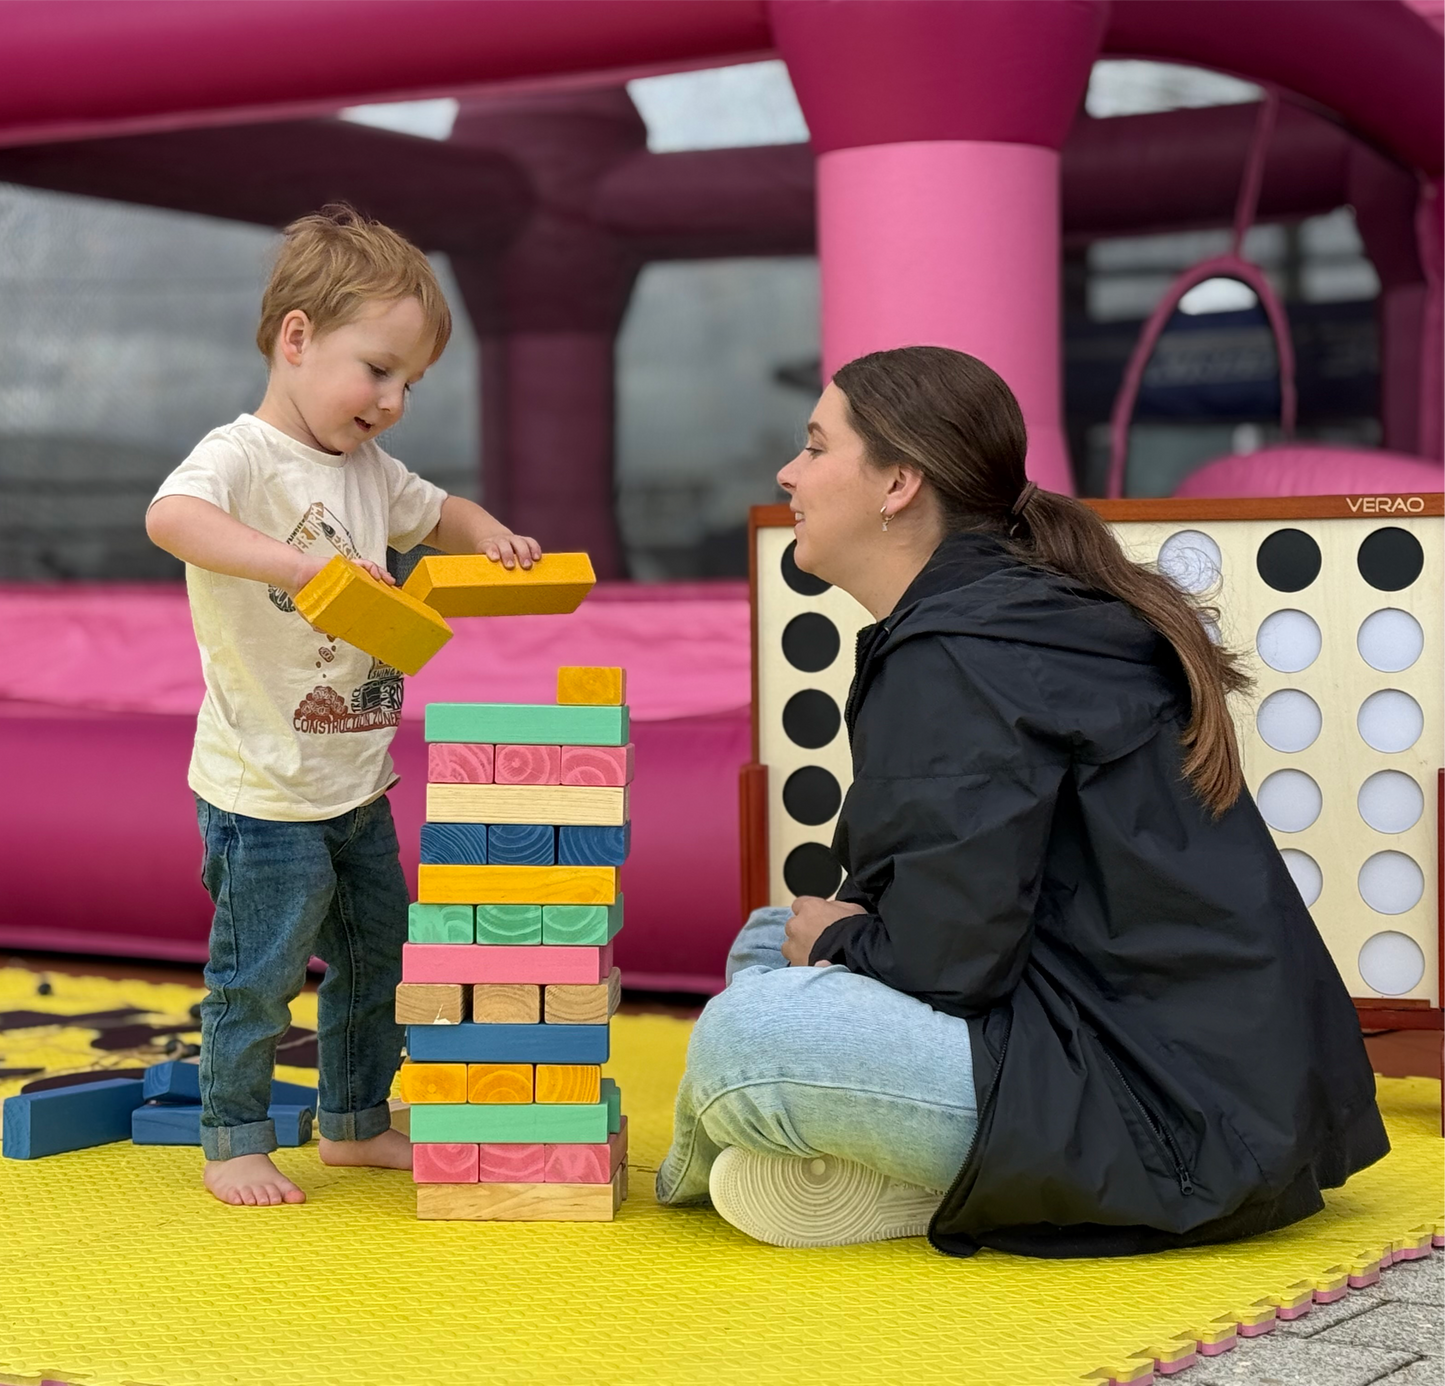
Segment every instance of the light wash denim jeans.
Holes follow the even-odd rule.
[[[788,908],[755,910],[732,947],[727,966],[727,989],[707,1004],[692,1033],[685,1072],[676,1102],[673,1145],[656,1178],[659,1202],[677,1204],[706,1201],[710,1165],[728,1145],[779,1156],[831,1155],[859,1163],[908,1183],[942,1191],[949,1187],[966,1157],[978,1127],[968,1023],[843,967],[788,967],[781,953]]]
[[[275,1150],[274,1124],[267,1115],[277,1042],[290,1026],[289,1003],[303,988],[308,960],[314,953],[329,963],[318,993],[319,1131],[330,1140],[373,1138],[391,1125],[387,1096],[400,1059],[403,1031],[394,1021],[394,994],[401,975],[401,951],[407,935],[408,889],[398,860],[398,843],[386,795],[333,819],[311,822],[271,821],[230,813],[197,798],[198,822],[205,846],[202,879],[216,906],[205,977],[208,993],[201,1005],[200,1091],[202,1148],[208,1160]]]

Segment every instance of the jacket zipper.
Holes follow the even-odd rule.
[[[1100,1049],[1111,1066],[1137,1109],[1173,1163],[1177,1182],[1182,1195],[1189,1196],[1196,1191],[1190,1172],[1173,1139],[1161,1122],[1157,1120],[1129,1082],[1118,1064],[1101,1043]]]

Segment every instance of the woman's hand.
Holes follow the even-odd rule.
[[[860,906],[816,897],[799,897],[792,904],[793,914],[787,923],[782,953],[791,966],[806,966],[815,943],[824,930],[839,919],[852,915],[867,913]],[[827,966],[826,962],[820,962],[817,966]]]

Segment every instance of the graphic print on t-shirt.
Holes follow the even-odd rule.
[[[307,553],[319,539],[328,541],[339,555],[358,563],[362,558],[346,526],[323,502],[314,501],[308,507],[285,540],[287,544]],[[271,601],[280,610],[287,613],[295,611],[294,599],[282,589],[270,585],[268,590]]]

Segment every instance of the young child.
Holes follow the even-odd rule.
[[[269,384],[259,409],[209,433],[161,486],[146,515],[150,539],[183,561],[206,685],[189,773],[204,844],[203,880],[215,904],[202,1021],[200,1068],[205,1186],[224,1203],[254,1205],[304,1202],[305,1194],[273,1165],[274,1127],[267,1114],[275,1051],[313,953],[329,963],[318,994],[320,1157],[327,1164],[410,1167],[410,1142],[391,1128],[387,1096],[400,1059],[402,1032],[392,1019],[409,900],[386,792],[397,778],[387,751],[401,716],[402,680],[397,670],[312,628],[295,610],[294,595],[338,552],[387,582],[385,549],[426,545],[529,567],[541,549],[470,501],[448,495],[381,450],[376,439],[403,416],[407,393],[444,350],[452,325],[444,297],[423,254],[394,231],[338,205],[290,225],[263,298],[257,344],[270,363]]]

